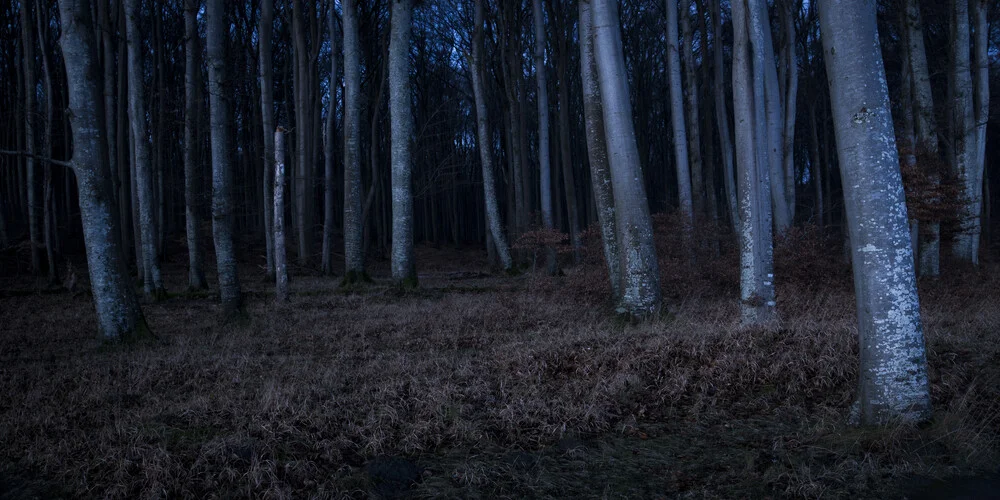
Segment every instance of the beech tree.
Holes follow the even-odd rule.
[[[185,0],[184,8],[185,26],[185,101],[184,136],[184,177],[186,237],[189,260],[189,288],[195,290],[208,288],[203,266],[204,260],[200,225],[202,218],[202,205],[200,201],[201,174],[203,170],[198,164],[200,155],[197,147],[199,114],[201,98],[201,86],[199,58],[200,48],[197,22],[198,0]]]
[[[930,418],[931,408],[925,349],[906,208],[885,75],[877,30],[875,0],[832,0],[819,3],[819,14],[839,160],[852,246],[852,261],[857,306],[861,370],[857,400],[860,422],[867,425],[885,424],[898,419],[907,422],[920,422]]]
[[[344,141],[344,225],[345,270],[344,283],[349,284],[365,280],[365,274],[363,238],[360,132],[360,95],[361,89],[359,32],[357,5],[356,0],[343,0],[342,5],[344,76],[344,121],[343,125]]]
[[[390,108],[391,116],[392,153],[392,278],[397,284],[408,287],[416,287],[417,279],[413,244],[413,201],[411,176],[412,168],[413,115],[411,108],[410,63],[410,41],[412,28],[413,0],[392,0],[391,27],[389,54]]]
[[[261,16],[258,26],[259,48],[259,81],[261,97],[261,122],[263,133],[264,168],[262,185],[265,203],[264,212],[264,224],[266,259],[266,271],[269,276],[275,273],[276,230],[274,226],[274,221],[278,214],[267,205],[276,197],[274,184],[276,177],[272,172],[277,157],[275,147],[275,134],[273,84],[273,48],[274,0],[261,0]]]
[[[549,109],[545,57],[546,42],[545,27],[542,5],[542,0],[532,0],[533,23],[535,40],[533,52],[537,89],[538,143],[537,149],[540,181],[539,188],[542,224],[544,229],[550,230],[554,229],[552,190],[552,177],[550,147],[549,114]],[[553,275],[558,272],[558,265],[554,249],[548,248],[546,258],[546,268],[548,273]],[[476,29],[481,29],[480,23],[476,25]],[[473,50],[480,50],[477,45]]]

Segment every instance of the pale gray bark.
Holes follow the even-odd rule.
[[[911,77],[913,82],[912,91],[916,134],[918,139],[913,146],[934,157],[939,156],[938,129],[935,114],[923,34],[921,16],[917,0],[905,0],[906,48]],[[940,271],[940,223],[936,221],[924,221],[921,225],[918,241],[919,271],[921,276],[936,277]],[[935,183],[939,181],[940,172],[928,171],[929,178]]]
[[[583,99],[587,144],[592,185],[602,239],[602,244],[610,281],[613,300],[617,302],[622,299],[621,256],[617,237],[614,199],[611,174],[609,166],[602,105],[594,58],[592,9],[589,0],[579,1],[579,39],[581,54],[580,59],[583,90]]]
[[[199,56],[199,36],[196,16],[199,6],[198,0],[185,0],[184,12],[185,18],[185,97],[184,140],[185,216],[189,274],[188,279],[189,288],[195,290],[208,288],[203,265],[204,258],[203,243],[200,227],[202,213],[199,192],[200,181],[203,168],[198,164],[200,156],[198,150],[198,133],[197,128],[199,113],[201,92]]]
[[[356,0],[343,0],[342,5],[344,73],[344,197],[344,210],[345,282],[353,282],[363,279],[365,272],[363,248],[363,234],[360,135],[360,101],[361,97],[360,56],[358,17]]]
[[[549,111],[546,74],[545,55],[546,40],[542,5],[541,0],[532,0],[535,43],[533,50],[533,55],[537,85],[538,141],[541,216],[543,227],[548,230],[554,229],[552,190],[552,177],[550,151]],[[558,273],[555,250],[550,248],[546,251],[547,267],[548,274]],[[477,25],[477,30],[482,27]]]
[[[322,246],[321,269],[323,273],[329,275],[333,273],[333,237],[335,221],[334,206],[334,180],[336,121],[336,102],[338,83],[338,54],[335,3],[331,1],[329,6],[328,19],[331,50],[330,78],[329,89],[330,94],[327,117],[325,141],[324,186],[324,220],[322,240]]]
[[[861,368],[858,398],[861,423],[867,425],[887,424],[897,420],[916,422],[929,419],[931,411],[925,349],[915,279],[907,216],[887,87],[876,26],[875,0],[827,0],[818,5],[836,138],[852,245],[852,259],[857,307]]]
[[[36,88],[35,61],[34,47],[35,41],[31,8],[33,2],[21,0],[21,24],[24,85],[25,150],[27,154],[25,158],[26,171],[25,180],[26,197],[28,213],[29,236],[32,274],[37,275],[40,271],[41,256],[40,251],[42,247],[38,216],[38,207],[36,179],[36,153],[34,119],[36,112],[34,88]]]
[[[982,228],[981,216],[983,203],[983,190],[985,166],[986,132],[990,109],[989,70],[989,24],[987,18],[988,8],[986,0],[971,0],[972,14],[974,60],[973,75],[974,95],[973,99],[974,115],[973,133],[974,143],[968,173],[964,176],[965,192],[968,202],[966,210],[970,218],[967,231],[961,236],[969,240],[964,246],[964,251],[971,252],[971,263],[975,265],[979,264],[979,251]]]
[[[595,60],[601,96],[606,139],[616,213],[617,236],[621,255],[622,297],[620,309],[628,314],[641,317],[656,313],[660,307],[661,297],[658,265],[651,221],[636,141],[622,46],[617,4],[617,0],[592,0]]]
[[[279,127],[273,134],[274,158],[273,228],[274,254],[274,261],[276,282],[275,293],[277,302],[288,301],[288,281],[285,224],[284,212],[286,184],[285,179],[285,150],[284,129]]]
[[[273,173],[275,154],[275,136],[273,86],[273,50],[272,46],[274,14],[274,0],[261,0],[261,16],[258,27],[259,61],[258,67],[261,96],[261,119],[263,131],[263,140],[264,152],[263,193],[266,207],[274,197],[274,183],[275,177]],[[264,223],[266,254],[266,272],[269,277],[275,274],[275,232],[273,226],[276,214],[270,210],[265,208],[264,213]]]
[[[136,0],[125,0],[127,30],[129,117],[133,138],[133,147],[135,158],[135,173],[139,212],[139,227],[141,235],[144,291],[147,299],[157,300],[163,297],[165,293],[161,275],[158,251],[156,243],[157,237],[156,221],[154,211],[154,188],[146,119],[146,99],[143,81],[143,57],[144,51],[140,28],[140,2]]]
[[[712,9],[714,41],[713,50],[715,79],[714,84],[714,92],[716,121],[718,129],[724,170],[724,182],[727,204],[731,221],[734,229],[740,228],[740,223],[737,199],[737,190],[735,182],[735,163],[732,138],[729,125],[728,107],[726,101],[723,48],[722,37],[721,0],[706,0],[711,2]]]
[[[230,111],[225,86],[227,81],[225,56],[228,24],[223,0],[206,0],[206,14],[207,64],[209,69],[210,125],[212,169],[212,201],[213,233],[223,317],[227,319],[243,314],[242,297],[237,268],[234,228],[234,210],[232,198],[233,177],[230,150]]]
[[[115,211],[112,179],[108,161],[105,120],[100,83],[96,80],[101,71],[97,66],[97,45],[94,37],[90,3],[83,0],[60,0],[61,28],[60,42],[65,62],[69,94],[70,119],[73,131],[73,153],[72,162],[78,185],[80,207],[92,290],[96,309],[99,337],[107,341],[130,341],[150,334],[131,284],[119,237],[118,217]]]
[[[414,257],[412,171],[413,114],[411,107],[410,61],[410,42],[412,27],[413,0],[392,0],[391,25],[388,68],[389,78],[391,127],[392,199],[392,234],[391,265],[393,281],[402,286],[416,286],[417,278]]]
[[[753,46],[750,30],[753,7],[748,0],[733,0],[732,5],[734,32],[733,73],[733,93],[737,166],[737,180],[739,188],[740,258],[741,267],[740,290],[741,322],[746,325],[768,324],[776,318],[773,277],[772,230],[768,153],[766,140],[765,109],[763,64],[757,62],[763,58],[763,50]]]
[[[977,201],[981,199],[981,175],[976,157],[977,128],[974,101],[975,94],[970,56],[971,38],[970,33],[969,0],[954,0],[951,23],[952,42],[951,93],[953,97],[952,109],[952,167],[954,173],[960,181],[965,202],[961,215],[963,228],[955,237],[952,247],[953,256],[960,261],[975,265],[978,264],[978,239],[979,207]]]
[[[684,113],[684,97],[682,88],[680,58],[678,46],[679,37],[678,32],[678,5],[677,0],[666,0],[666,7],[667,69],[670,92],[670,110],[672,127],[676,174],[677,178],[679,209],[684,223],[685,245],[690,249],[690,233],[693,228],[693,210],[691,178],[691,170],[687,139],[687,130]]]

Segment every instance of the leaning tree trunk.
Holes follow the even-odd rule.
[[[33,2],[21,0],[21,23],[24,85],[25,151],[26,176],[25,176],[31,262],[31,268],[32,274],[36,275],[40,272],[41,258],[40,252],[41,248],[40,228],[38,226],[38,208],[37,193],[35,177],[36,173],[34,120],[35,114],[35,93],[27,89],[36,89],[33,25],[31,14],[31,6]]]
[[[411,174],[412,168],[413,115],[411,105],[410,62],[410,42],[412,27],[413,0],[393,0],[392,5],[388,68],[390,89],[392,189],[392,236],[391,265],[393,281],[405,287],[416,287],[417,281],[413,243],[413,200]]]
[[[328,15],[331,51],[329,92],[330,96],[326,127],[326,141],[324,171],[324,219],[322,243],[321,271],[330,276],[333,272],[333,237],[335,221],[334,198],[335,194],[334,179],[336,123],[336,97],[338,70],[336,28],[336,12],[332,1]]]
[[[602,108],[616,214],[617,235],[621,256],[622,298],[619,308],[622,312],[639,318],[657,313],[660,306],[661,296],[658,265],[651,221],[635,136],[616,0],[593,0],[593,38],[595,61],[602,100]]]
[[[243,314],[242,297],[237,268],[234,228],[234,211],[232,199],[233,176],[231,163],[229,131],[231,122],[228,99],[225,87],[227,80],[225,54],[226,37],[228,33],[224,0],[206,0],[206,33],[209,76],[211,149],[212,167],[212,200],[213,234],[218,272],[223,318],[228,320]]]
[[[135,162],[136,183],[139,207],[139,222],[142,244],[142,267],[144,271],[144,293],[147,299],[158,300],[165,297],[156,242],[157,238],[156,221],[154,211],[154,191],[146,119],[146,99],[143,81],[143,47],[140,28],[140,2],[136,0],[125,0],[128,56],[129,120],[131,124]]]
[[[199,53],[197,16],[198,0],[185,0],[185,103],[184,136],[185,216],[189,266],[189,288],[195,290],[208,288],[203,266],[204,256],[200,227],[201,215],[200,191],[202,170],[199,165],[198,133],[197,128],[201,98],[200,69],[198,62]]]
[[[887,424],[899,420],[906,422],[924,421],[931,416],[931,408],[925,350],[915,279],[907,216],[887,87],[876,25],[875,0],[827,0],[819,4],[819,13],[846,209],[853,247],[852,261],[857,305],[861,372],[858,397],[861,423],[867,425]]]
[[[691,234],[694,224],[690,165],[684,109],[684,98],[681,79],[680,55],[678,49],[678,7],[677,0],[666,0],[666,8],[667,24],[666,28],[667,46],[667,68],[670,91],[670,110],[672,127],[676,174],[677,178],[679,208],[683,225],[684,244],[687,251],[693,251],[691,244]],[[616,201],[621,199],[616,196]]]
[[[343,125],[344,141],[344,224],[345,270],[344,283],[348,284],[365,280],[366,276],[364,263],[363,230],[362,185],[360,140],[361,130],[361,106],[360,47],[357,5],[356,0],[343,0],[342,7],[344,72],[344,121]]]
[[[274,178],[273,219],[274,261],[276,281],[275,293],[277,302],[288,301],[288,281],[285,226],[285,160],[284,129],[279,127],[273,134],[272,139],[274,147]]]
[[[737,200],[737,190],[735,182],[735,164],[732,137],[730,132],[728,110],[726,99],[722,34],[721,1],[708,0],[712,4],[713,29],[714,87],[713,85],[716,119],[722,153],[725,191],[730,220],[734,229],[740,227],[739,214]]]
[[[274,117],[272,45],[274,12],[274,0],[261,0],[261,17],[259,23],[259,81],[261,96],[261,119],[263,131],[264,162],[263,177],[262,181],[264,202],[264,225],[266,252],[266,272],[269,278],[273,277],[275,273],[275,231],[273,227],[274,220],[277,215],[268,208],[274,197],[274,185],[275,177],[272,172],[275,155],[275,131]]]
[[[100,338],[109,341],[131,341],[151,335],[129,279],[124,253],[120,245],[118,216],[115,209],[112,174],[109,168],[107,142],[103,134],[107,132],[100,86],[97,50],[93,27],[90,2],[79,0],[60,0],[61,28],[60,40],[65,63],[69,94],[69,115],[73,130],[74,153],[71,161],[77,180],[88,264]]]
[[[546,40],[542,5],[541,0],[532,0],[535,43],[533,54],[537,84],[538,140],[539,173],[540,179],[539,189],[543,229],[554,230],[552,190],[552,177],[550,153],[549,112],[548,96],[546,78],[545,53]],[[553,275],[558,274],[558,265],[554,248],[549,247],[546,251],[546,269],[548,274]],[[477,25],[476,29],[482,29],[482,25]],[[480,50],[477,46],[474,50]]]
[[[759,54],[751,50],[750,19],[752,4],[746,0],[733,0],[734,41],[732,78],[738,186],[739,192],[740,250],[741,275],[740,290],[741,322],[746,325],[761,325],[771,323],[776,317],[773,284],[771,205],[769,194],[769,165],[767,161],[766,140],[761,136],[766,134],[763,88],[764,76],[754,71]]]
[[[594,194],[604,253],[609,275],[613,300],[617,302],[621,300],[623,287],[620,263],[621,259],[616,229],[615,208],[612,186],[612,179],[609,165],[602,104],[594,57],[592,8],[589,1],[580,1],[579,6],[579,40],[581,53],[580,59],[587,144],[592,186]]]
[[[483,0],[475,0],[475,25],[473,29],[470,71],[476,109],[476,116],[478,139],[478,147],[481,159],[488,231],[491,236],[502,266],[505,271],[511,271],[513,264],[511,256],[500,218],[499,204],[497,199],[491,142],[485,98],[484,94],[483,71],[483,29],[484,23]]]

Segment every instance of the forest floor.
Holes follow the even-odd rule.
[[[1000,265],[920,284],[935,417],[927,426],[859,429],[846,425],[858,373],[855,310],[849,275],[839,263],[830,278],[819,264],[779,272],[779,329],[751,330],[739,328],[734,267],[703,258],[695,270],[669,255],[663,258],[666,311],[658,318],[636,324],[615,317],[596,258],[553,279],[529,272],[512,277],[492,273],[479,251],[418,249],[420,289],[406,292],[388,285],[386,264],[373,265],[374,284],[343,290],[337,279],[294,273],[289,304],[277,305],[259,266],[241,267],[248,321],[237,325],[220,325],[216,298],[210,293],[187,293],[183,254],[164,265],[170,298],[143,308],[157,340],[128,348],[99,344],[90,295],[41,292],[29,277],[0,276],[0,498],[355,498],[368,496],[431,498],[766,498],[943,498],[969,491],[975,499],[999,494],[1000,439]]]

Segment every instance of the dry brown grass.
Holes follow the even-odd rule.
[[[210,298],[179,295],[144,308],[159,342],[128,349],[101,347],[93,338],[95,326],[90,299],[83,295],[0,295],[0,495],[129,498],[195,497],[328,498],[405,494],[421,497],[882,497],[896,495],[917,478],[937,478],[996,470],[1000,429],[1000,357],[996,328],[1000,323],[1000,269],[993,265],[979,274],[921,286],[936,418],[928,427],[854,430],[844,425],[858,370],[854,304],[849,288],[801,283],[778,286],[782,324],[776,331],[740,330],[734,290],[714,259],[701,259],[694,271],[672,263],[669,250],[663,266],[670,312],[653,321],[630,325],[614,318],[605,296],[599,248],[583,266],[567,269],[567,277],[493,277],[478,252],[420,249],[421,290],[404,293],[383,283],[345,293],[334,279],[294,276],[291,303],[275,307],[255,268],[244,268],[250,324],[228,328],[216,324],[217,304]],[[378,471],[380,457],[401,457],[417,468],[418,485],[396,487]],[[168,289],[182,291],[185,275],[181,264],[168,264]],[[6,279],[0,289],[11,291],[25,283]]]

